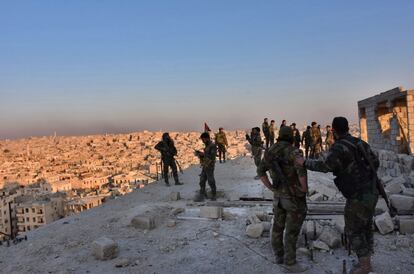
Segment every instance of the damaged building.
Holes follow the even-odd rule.
[[[396,153],[412,154],[414,150],[414,89],[406,90],[402,87],[398,87],[387,91],[358,102],[360,127],[361,133],[361,138],[369,143],[374,149],[382,149],[392,151]]]

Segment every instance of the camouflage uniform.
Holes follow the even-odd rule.
[[[214,142],[209,141],[205,146],[203,155],[200,158],[201,163],[202,171],[200,175],[200,194],[207,196],[206,193],[206,184],[207,180],[211,190],[212,194],[215,199],[216,195],[216,184],[214,176],[215,163],[216,159],[217,148]]]
[[[225,132],[223,131],[221,132],[216,133],[215,138],[215,142],[217,146],[218,150],[220,164],[222,162],[222,158],[225,163],[226,159],[226,148],[228,145],[228,143]]]
[[[180,184],[179,182],[177,168],[176,162],[174,157],[177,155],[177,151],[174,144],[172,140],[161,140],[155,147],[155,149],[161,152],[161,158],[163,165],[163,173],[164,179],[166,184],[169,185],[169,181],[168,174],[169,168],[171,168],[173,174],[174,180],[176,184]]]
[[[313,126],[310,131],[311,138],[312,140],[311,153],[310,157],[313,158],[318,158],[322,150],[321,143],[321,141],[322,139],[320,130],[315,126]]]
[[[283,174],[287,177],[288,184],[282,184],[273,188],[274,196],[273,210],[274,216],[274,224],[272,230],[272,237],[271,242],[274,253],[279,258],[284,258],[284,263],[288,265],[294,265],[296,262],[296,243],[304,220],[306,216],[307,209],[306,198],[306,193],[302,192],[300,185],[299,178],[308,176],[306,170],[303,166],[296,161],[302,157],[300,152],[287,141],[279,141],[269,149],[257,170],[259,177],[266,176],[266,171],[270,170],[270,174],[273,181],[277,178],[277,174],[271,169],[271,162],[272,156],[277,156],[284,159],[284,163],[281,167]],[[283,237],[285,234],[285,246],[283,243]]]
[[[250,136],[246,134],[246,138],[247,140],[250,144],[252,148],[252,153],[256,167],[258,167],[260,163],[262,156],[262,148],[263,142],[262,140],[259,132],[255,133],[252,132]]]
[[[266,144],[266,148],[270,147],[269,146],[270,140],[270,130],[268,122],[263,122],[262,126],[262,130],[264,135]]]
[[[372,172],[369,168],[367,162],[359,156],[357,145],[362,145],[369,156],[373,161],[376,168],[379,166],[379,161],[377,156],[373,153],[368,144],[359,139],[348,134],[339,138],[332,146],[325,160],[306,160],[306,167],[310,170],[325,172],[332,172],[336,177],[334,181],[338,188],[346,198],[345,215],[346,232],[349,236],[353,250],[355,251],[359,258],[364,257],[369,257],[373,251],[373,235],[372,230],[373,218],[378,197],[378,193]]]
[[[269,137],[270,139],[269,146],[272,146],[274,144],[275,136],[275,125],[271,123],[269,126]]]
[[[308,129],[303,133],[302,138],[302,144],[304,145],[305,149],[305,157],[308,158],[310,149],[312,146],[312,138],[311,134],[310,129]]]
[[[329,151],[331,147],[334,142],[334,138],[333,133],[330,129],[328,130],[327,130],[325,142],[326,147],[326,151]]]

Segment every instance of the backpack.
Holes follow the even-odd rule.
[[[372,172],[366,159],[364,159],[363,155],[359,147],[364,144],[358,143],[363,141],[355,139],[352,141],[346,139],[342,139],[335,141],[339,144],[347,148],[353,155],[353,160],[346,166],[344,170],[338,173],[334,181],[336,186],[343,195],[347,199],[352,197],[358,193],[364,192],[372,188],[373,180]]]

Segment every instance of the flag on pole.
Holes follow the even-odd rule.
[[[211,130],[205,121],[204,126],[204,132],[208,132],[207,133],[211,131]]]

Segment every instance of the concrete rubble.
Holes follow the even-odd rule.
[[[149,216],[143,215],[141,216],[135,216],[131,221],[131,225],[136,228],[141,229],[145,229],[150,230],[156,228],[155,219],[153,216]]]
[[[221,219],[223,216],[223,209],[222,207],[208,206],[204,206],[200,208],[200,217],[202,218],[217,219]]]
[[[389,213],[387,212],[386,212],[375,217],[375,224],[381,234],[384,234],[382,235],[392,232],[394,229],[394,224],[392,219]]]
[[[118,244],[113,240],[105,237],[101,237],[93,242],[92,245],[92,253],[95,258],[99,260],[108,260],[113,259],[117,257],[119,252]]]

